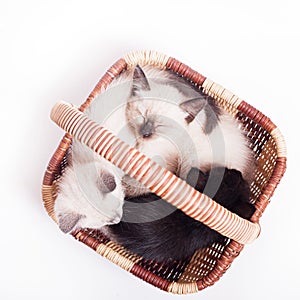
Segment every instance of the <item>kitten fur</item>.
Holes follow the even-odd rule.
[[[70,232],[83,228],[92,228],[105,230],[104,225],[118,223],[122,215],[122,207],[124,200],[124,193],[121,181],[124,173],[107,161],[95,153],[88,147],[73,139],[72,145],[68,154],[68,164],[58,182],[58,194],[55,203],[54,212],[61,230],[66,233]],[[115,89],[112,94],[110,91],[104,91],[91,103],[89,107],[84,113],[92,119],[124,140],[130,143],[131,135],[130,131],[126,131],[125,106],[115,102],[114,94],[120,95],[115,100],[126,101],[126,97],[122,96],[122,90]]]
[[[222,242],[225,238],[214,230],[188,216],[154,194],[147,194],[131,198],[126,198],[123,208],[123,216],[121,222],[115,225],[107,226],[107,231],[112,240],[122,245],[133,253],[137,254],[149,260],[154,260],[158,262],[165,262],[175,260],[181,260],[190,258],[196,250],[207,247],[216,242]],[[201,192],[205,190],[207,195],[214,198],[214,200],[233,212],[246,219],[250,219],[255,210],[254,206],[249,203],[249,195],[250,191],[248,183],[243,179],[241,173],[236,170],[225,169],[221,167],[217,167],[206,173],[194,168],[187,174],[187,182]],[[207,190],[207,183],[211,188]],[[220,183],[220,178],[223,178]]]
[[[222,166],[240,171],[245,179],[250,183],[253,179],[255,166],[254,156],[248,145],[247,140],[238,123],[231,115],[216,104],[213,99],[206,95],[197,87],[183,78],[170,71],[149,67],[142,68],[136,66],[132,75],[132,82],[130,94],[127,100],[126,115],[129,127],[136,139],[135,147],[148,156],[156,160],[169,170],[182,178],[186,178],[188,171],[193,167],[206,171],[216,166]],[[146,191],[139,190],[139,184],[125,175],[125,184],[137,187],[137,191],[127,188],[125,194],[134,196]]]
[[[114,224],[119,222],[122,216],[122,208],[124,199],[124,195],[120,178],[115,171],[113,166],[102,158],[96,158],[93,152],[86,146],[75,140],[73,140],[72,150],[69,154],[69,162],[62,175],[58,183],[58,194],[55,203],[54,211],[57,219],[59,227],[65,234],[83,228],[94,228],[99,229],[108,224]]]
[[[207,170],[216,165],[220,165],[240,170],[249,182],[254,166],[252,154],[247,145],[245,138],[234,119],[220,108],[216,106],[211,98],[204,95],[198,88],[193,86],[183,78],[167,70],[162,70],[149,66],[142,69],[138,66],[132,70],[125,71],[114,80],[105,91],[96,97],[85,112],[89,117],[110,130],[121,139],[138,149],[177,175],[185,178],[191,167],[195,167]],[[128,176],[125,176],[111,164],[93,154],[90,149],[83,148],[74,141],[70,157],[70,163],[58,183],[60,191],[56,200],[55,213],[63,231],[68,232],[80,227],[101,228],[105,223],[117,222],[120,215],[120,208],[123,204],[122,187],[119,182],[122,177],[122,186],[127,196],[140,195],[149,192],[146,188]],[[100,199],[99,203],[103,204],[104,216],[98,216],[82,211],[82,207],[88,202],[85,194],[89,194],[92,199]],[[103,168],[109,179],[103,181],[114,181],[116,186],[115,190],[109,193],[98,190],[104,186],[100,184]],[[117,196],[120,206],[112,201],[111,208],[100,201],[114,192]],[[78,169],[83,170],[79,172],[86,175],[78,181]],[[212,149],[226,149],[216,154]],[[92,208],[87,203],[86,207]]]

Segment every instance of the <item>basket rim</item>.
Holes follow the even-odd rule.
[[[227,90],[175,59],[155,51],[134,51],[126,55],[115,63],[105,74],[100,80],[87,99],[80,107],[80,112],[88,107],[92,100],[96,98],[98,94],[106,88],[120,72],[128,67],[138,64],[142,66],[147,64],[170,69],[184,76],[203,88],[206,93],[216,99],[224,101],[231,106],[242,112],[270,133],[276,144],[277,150],[277,159],[273,174],[266,185],[260,197],[259,205],[256,208],[256,212],[250,221],[254,222],[258,222],[264,210],[268,204],[270,198],[283,175],[286,167],[286,149],[284,139],[276,125],[267,117],[256,109]],[[197,286],[185,283],[172,283],[168,284],[166,289],[164,284],[164,290],[169,290],[174,293],[187,293],[203,289],[217,281],[230,265],[236,255],[231,253],[239,253],[244,246],[232,240],[227,247],[218,264],[209,274],[196,283]],[[44,205],[49,215],[56,221],[53,209],[55,185],[54,177],[63,158],[72,141],[72,137],[67,133],[61,141],[50,161],[44,176],[42,189]],[[157,283],[159,280],[152,281],[146,277],[147,281],[161,288]]]

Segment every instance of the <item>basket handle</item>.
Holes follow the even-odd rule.
[[[242,244],[250,243],[256,239],[260,232],[260,225],[242,218],[226,209],[204,194],[199,192],[175,175],[147,157],[118,138],[108,130],[91,120],[74,106],[65,102],[59,102],[52,108],[51,115],[51,119],[60,127],[65,131],[122,170],[127,174],[136,179],[150,190],[194,219],[203,223],[221,234]]]

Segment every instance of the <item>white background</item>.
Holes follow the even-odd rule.
[[[140,280],[104,259],[71,237],[61,233],[43,209],[40,191],[44,170],[63,133],[49,118],[50,109],[56,101],[63,100],[78,104],[82,103],[109,66],[129,51],[137,49],[154,49],[176,58],[232,91],[270,117],[278,126],[286,138],[288,149],[288,169],[261,221],[262,231],[260,238],[245,249],[218,283],[198,294],[183,296],[188,299],[290,299],[300,299],[299,260],[300,247],[299,236],[299,159],[297,145],[299,134],[299,83],[300,23],[298,1],[147,1],[28,1],[0,0],[0,39],[1,162],[0,239],[0,299],[133,299],[169,299],[179,297],[163,292]]]

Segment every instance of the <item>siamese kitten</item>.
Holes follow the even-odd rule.
[[[123,172],[106,160],[95,153],[88,147],[73,139],[72,145],[68,154],[68,164],[58,182],[58,192],[54,207],[55,215],[58,221],[59,227],[63,232],[68,233],[83,228],[88,228],[99,229],[105,232],[105,225],[118,223],[122,215],[122,208],[124,200],[124,193],[121,181],[123,176]],[[129,143],[133,140],[133,136],[126,126],[125,111],[125,104],[129,88],[129,84],[119,84],[118,88],[105,90],[96,98],[84,112],[87,116]],[[127,91],[125,95],[123,91]]]
[[[68,165],[64,171],[58,183],[58,194],[55,203],[54,211],[57,219],[59,227],[65,234],[83,228],[94,228],[99,229],[108,224],[114,224],[119,222],[122,216],[122,209],[124,197],[123,189],[121,184],[120,177],[113,166],[103,158],[99,158],[86,146],[75,140],[73,140],[72,148],[68,155]]]
[[[231,115],[216,104],[212,98],[204,94],[199,88],[173,72],[152,67],[145,67],[143,71],[142,67],[136,66],[132,75],[131,91],[127,100],[126,115],[129,127],[136,139],[135,147],[148,156],[152,158],[180,177],[185,179],[189,170],[193,167],[206,171],[210,170],[212,167],[221,166],[231,169],[239,170],[247,182],[252,182],[255,166],[254,156],[248,145],[247,140],[238,123]],[[125,176],[123,182],[126,188],[126,195],[138,195],[147,191],[132,179]]]
[[[120,223],[106,227],[111,239],[122,245],[133,253],[137,254],[147,259],[159,262],[188,259],[199,249],[207,247],[216,242],[223,242],[225,237],[201,223],[188,216],[154,194],[146,194],[131,198],[127,198],[124,203],[122,219]],[[225,169],[221,167],[217,167],[206,173],[194,168],[190,170],[187,176],[187,182],[201,192],[205,190],[207,195],[214,198],[215,201],[243,218],[250,219],[255,210],[254,206],[249,201],[249,195],[250,191],[248,183],[243,179],[241,173],[236,170]],[[222,179],[221,184],[219,181],[220,176]],[[211,188],[206,188],[208,184]]]

